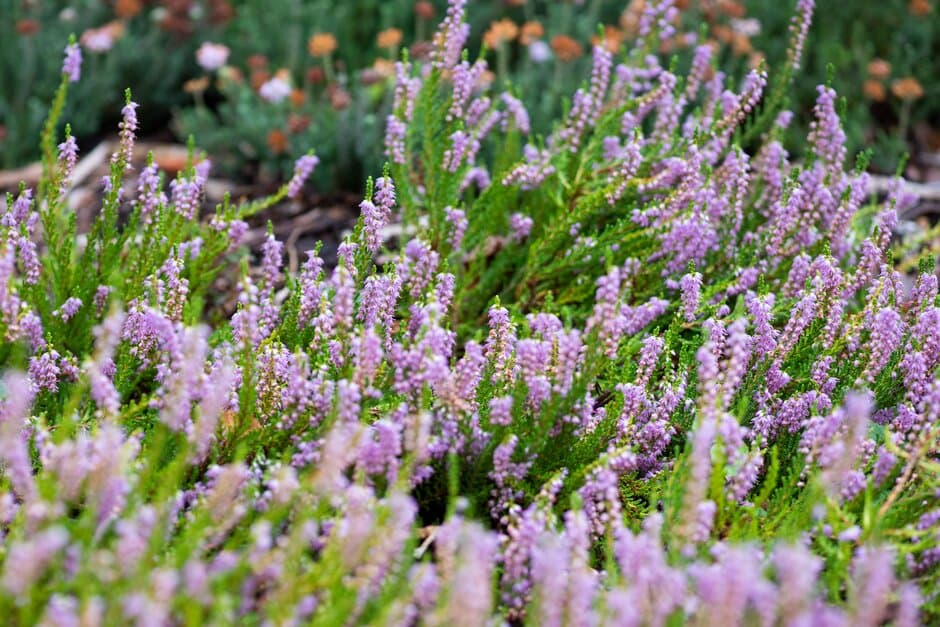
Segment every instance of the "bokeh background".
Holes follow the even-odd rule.
[[[0,0],[0,169],[24,174],[38,156],[38,135],[59,77],[63,49],[71,33],[80,41],[85,58],[82,81],[76,84],[63,119],[69,121],[84,153],[114,135],[126,86],[139,104],[143,139],[159,145],[184,144],[190,135],[213,161],[213,174],[247,186],[272,186],[289,173],[293,160],[313,147],[322,160],[314,181],[321,192],[360,192],[365,176],[380,171],[383,160],[381,137],[394,83],[394,62],[406,51],[412,58],[428,54],[428,41],[447,3],[423,0],[116,0],[112,1]],[[788,97],[797,119],[790,130],[793,138],[804,137],[818,84],[830,82],[844,99],[844,122],[851,152],[872,149],[871,170],[891,174],[902,155],[909,154],[904,176],[920,182],[940,179],[940,9],[936,0],[881,0],[877,2],[819,0],[802,68]],[[600,40],[613,48],[633,35],[643,0],[471,0],[468,4],[474,54],[483,49],[494,71],[485,79],[508,84],[529,108],[535,133],[546,133],[566,99],[589,75],[589,47]],[[733,74],[764,62],[771,72],[782,65],[794,2],[775,0],[680,0],[679,35],[661,44],[661,55],[687,65],[692,45],[707,38],[720,50],[719,66]],[[158,158],[171,162],[179,151],[157,150]],[[795,140],[788,147],[798,155],[801,146]]]

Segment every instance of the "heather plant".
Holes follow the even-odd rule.
[[[800,80],[795,80],[790,97],[793,107],[808,109],[815,97],[814,85],[830,80],[837,92],[849,101],[843,118],[848,146],[855,151],[869,145],[874,147],[873,164],[879,171],[892,172],[899,157],[906,152],[935,151],[937,142],[932,129],[937,118],[937,87],[932,77],[937,76],[938,34],[937,3],[923,0],[860,4],[849,19],[845,19],[838,3],[820,2],[813,32],[814,44],[804,59]],[[786,22],[788,16],[784,7],[775,2],[757,2],[747,8],[761,23],[761,32],[753,38],[753,45],[772,59],[779,58],[783,44],[772,37]],[[794,143],[807,129],[798,119],[792,130]]]
[[[297,273],[284,270],[282,244],[269,235],[253,272],[243,262],[236,314],[208,328],[203,303],[208,281],[237,249],[244,217],[298,193],[320,160],[311,153],[298,160],[292,180],[273,197],[197,214],[207,166],[196,163],[167,184],[151,165],[133,190],[121,185],[134,146],[137,108],[128,93],[100,217],[90,233],[78,235],[61,201],[77,146],[67,134],[57,151],[56,124],[70,80],[79,78],[78,56],[70,49],[43,143],[44,177],[39,187],[8,198],[0,238],[0,308],[5,336],[0,456],[2,460],[0,604],[20,624],[202,623],[341,624],[921,624],[937,620],[939,311],[933,259],[891,239],[897,214],[910,200],[897,189],[880,201],[866,196],[865,156],[849,167],[833,89],[820,85],[804,161],[791,161],[782,138],[790,117],[777,97],[797,70],[813,6],[799,0],[792,23],[789,64],[776,76],[759,67],[733,86],[699,48],[690,67],[662,66],[649,50],[669,34],[671,2],[648,2],[635,39],[616,55],[597,46],[591,74],[547,137],[532,136],[520,101],[475,78],[487,62],[467,56],[464,2],[453,0],[436,33],[429,61],[401,61],[384,142],[389,165],[365,185],[359,220],[330,269],[313,249]],[[921,258],[909,288],[892,260]],[[402,242],[387,239],[391,222],[401,223]]]

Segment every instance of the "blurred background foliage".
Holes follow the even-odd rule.
[[[412,58],[428,54],[428,41],[445,8],[445,1],[383,0],[130,0],[100,1],[0,0],[0,168],[13,168],[35,160],[39,130],[56,83],[63,48],[71,32],[79,38],[85,56],[84,75],[65,115],[85,150],[114,130],[126,85],[140,104],[142,132],[164,140],[184,141],[191,134],[211,156],[218,172],[245,182],[273,182],[286,176],[295,158],[313,147],[323,160],[315,181],[322,191],[358,189],[364,176],[381,170],[381,137],[394,83],[394,65],[405,49]],[[803,66],[787,98],[797,117],[789,132],[804,138],[818,84],[830,82],[845,99],[844,122],[851,152],[873,147],[873,169],[891,172],[900,154],[933,154],[940,150],[940,18],[935,0],[888,0],[878,3],[819,0]],[[471,0],[467,6],[474,36],[469,49],[485,54],[491,70],[485,77],[519,96],[529,109],[534,134],[546,133],[559,104],[589,76],[589,47],[602,39],[613,47],[632,37],[643,0]],[[772,71],[783,63],[792,3],[772,0],[677,0],[682,22],[675,39],[662,42],[660,53],[685,65],[693,44],[705,36],[721,49],[719,66],[737,74],[764,61]],[[206,42],[217,45],[206,57],[198,52]]]

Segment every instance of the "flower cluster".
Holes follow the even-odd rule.
[[[461,60],[468,30],[462,0],[453,0],[427,60],[399,66],[392,164],[367,188],[358,224],[341,242],[334,267],[314,248],[297,273],[285,265],[284,246],[270,233],[255,264],[244,260],[230,319],[206,305],[213,277],[226,267],[250,216],[300,191],[319,160],[310,153],[295,165],[295,178],[270,198],[244,204],[224,203],[203,223],[198,212],[209,164],[190,164],[163,194],[161,175],[148,165],[134,195],[123,187],[137,123],[129,93],[102,210],[91,232],[78,237],[61,193],[76,146],[66,138],[38,188],[9,196],[0,219],[0,326],[5,338],[0,407],[0,602],[17,624],[325,623],[454,624],[920,624],[940,618],[936,564],[940,559],[938,444],[940,429],[940,307],[934,264],[924,261],[907,288],[891,247],[900,193],[867,200],[858,172],[845,170],[844,137],[829,89],[819,90],[807,163],[792,162],[774,132],[742,145],[769,77],[755,70],[736,89],[720,75],[683,82],[642,44],[671,27],[671,2],[648,3],[630,66],[598,46],[591,80],[544,142],[526,148],[521,103],[472,78],[482,70]],[[791,46],[802,46],[806,2]],[[73,74],[62,73],[63,98]]]

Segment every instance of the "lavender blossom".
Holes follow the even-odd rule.
[[[139,105],[137,103],[130,100],[128,91],[128,99],[121,111],[122,116],[122,120],[119,125],[120,129],[120,153],[115,153],[112,157],[112,162],[116,163],[120,162],[124,164],[125,169],[130,169],[133,156],[133,150],[136,138],[136,132],[138,128],[138,120],[136,110]]]
[[[287,198],[296,198],[300,193],[304,184],[319,163],[319,158],[312,154],[308,154],[299,158],[295,164],[294,173],[288,184],[287,193]]]
[[[692,272],[684,275],[680,281],[680,285],[683,308],[683,315],[686,321],[690,322],[694,321],[696,311],[699,305],[700,297],[700,291],[702,283],[702,273]]]
[[[81,49],[77,43],[70,43],[65,49],[65,58],[62,67],[62,73],[67,76],[69,82],[76,82],[80,80],[81,72],[82,58]]]
[[[510,216],[510,227],[512,231],[512,238],[517,242],[522,242],[528,237],[535,222],[529,217],[519,213],[515,213]]]

